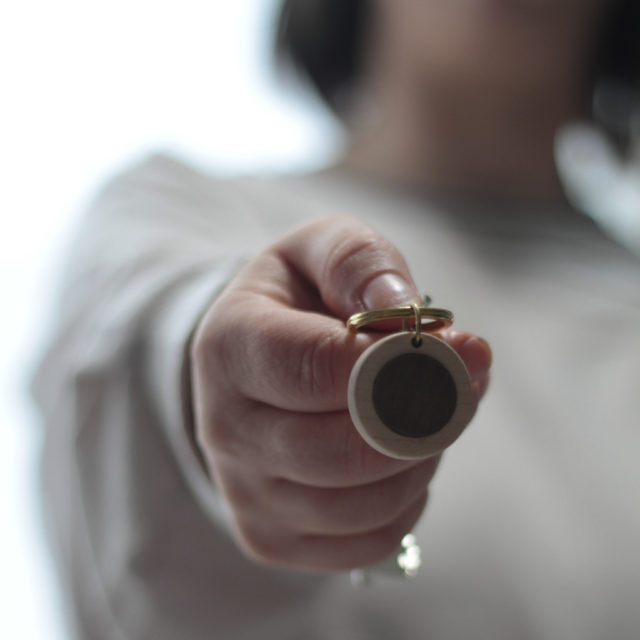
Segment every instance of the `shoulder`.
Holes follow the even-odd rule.
[[[216,171],[168,153],[154,153],[130,162],[106,181],[94,201],[94,205],[111,207],[114,203],[150,207],[156,216],[159,212],[177,209],[184,215],[195,213],[218,217],[223,214],[229,223],[229,215],[264,219],[277,226],[286,225],[321,215],[327,209],[318,205],[333,193],[331,182],[312,174],[279,173],[245,174],[232,174]]]
[[[223,176],[218,176],[183,160],[176,156],[165,153],[154,153],[130,161],[107,179],[99,191],[97,200],[122,197],[134,197],[161,200],[167,202],[177,201],[188,202],[195,205],[211,200],[232,196],[241,189],[241,180]]]

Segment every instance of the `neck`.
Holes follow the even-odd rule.
[[[357,106],[352,113],[352,142],[346,153],[344,164],[349,169],[394,182],[409,183],[438,190],[529,199],[562,200],[562,190],[555,168],[553,149],[554,136],[560,126],[570,120],[584,115],[584,83],[575,64],[558,65],[531,82],[519,82],[517,78],[491,77],[480,80],[425,77],[425,73],[412,73],[409,66],[379,64],[378,74],[369,91],[376,113],[367,125],[362,125],[365,109]]]

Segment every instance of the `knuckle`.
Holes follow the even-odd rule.
[[[425,506],[427,499],[427,491],[425,490],[420,498],[407,509],[398,516],[389,524],[371,533],[369,537],[370,541],[370,549],[373,556],[372,561],[375,562],[385,559],[390,555],[398,548],[407,532],[411,530],[419,518]]]
[[[213,408],[216,400],[220,400],[221,406],[227,406],[226,397],[230,394],[243,395],[243,385],[252,375],[252,357],[259,339],[259,326],[255,327],[250,317],[242,310],[241,305],[220,299],[211,306],[197,328],[190,346],[190,354],[192,371],[196,381],[205,391]]]
[[[362,490],[356,489],[347,506],[339,515],[346,523],[361,530],[366,531],[376,530],[391,524],[402,515],[405,510],[415,501],[417,494],[415,479],[410,474],[402,473],[371,484]]]
[[[225,314],[218,314],[215,303],[205,315],[199,324],[192,340],[190,348],[190,357],[197,370],[206,375],[216,372],[221,364],[225,362],[228,358],[229,343],[228,336],[230,332],[228,327],[229,319]]]
[[[213,342],[211,333],[206,330],[205,326],[201,323],[194,334],[189,349],[189,354],[190,360],[196,372],[206,371],[208,358],[210,352],[215,346]]]
[[[377,487],[378,491],[377,498],[379,502],[379,511],[386,515],[386,523],[390,523],[406,515],[407,510],[411,509],[425,492],[432,475],[431,464],[421,463],[415,467],[384,480]]]
[[[216,470],[219,483],[219,489],[224,496],[226,502],[238,518],[250,514],[255,513],[259,507],[259,501],[256,496],[254,490],[242,478],[238,478],[236,474],[230,473],[228,468],[218,462]]]
[[[311,520],[324,535],[357,535],[384,526],[391,518],[388,513],[390,505],[379,505],[375,495],[355,489],[330,489],[310,494],[308,501],[308,508]]]
[[[283,537],[266,534],[262,528],[253,525],[243,524],[238,524],[236,531],[236,541],[239,548],[244,555],[249,559],[261,565],[283,565],[287,563],[287,545]]]
[[[355,500],[356,492],[348,489],[334,488],[320,488],[322,489],[308,491],[305,497],[305,508],[310,520],[324,533],[329,535],[346,534],[357,531],[362,525],[364,515],[363,505]]]
[[[260,454],[260,439],[254,436],[255,417],[252,403],[230,393],[225,393],[218,391],[213,399],[209,401],[207,409],[203,414],[202,424],[196,423],[196,440],[203,450],[208,452],[218,460],[231,463],[245,468],[250,460],[254,465]],[[253,466],[250,475],[256,475],[258,468]]]
[[[366,444],[353,426],[349,424],[349,428],[344,429],[341,445],[338,449],[335,459],[338,473],[347,478],[355,478],[366,477],[366,471],[368,464],[366,460],[368,456],[367,448]]]
[[[368,228],[363,228],[354,233],[346,233],[340,241],[328,253],[324,267],[324,277],[330,282],[336,279],[344,279],[344,273],[352,271],[362,264],[375,264],[378,257],[389,252],[391,246],[389,242]]]
[[[193,415],[193,430],[195,441],[200,450],[207,454],[224,451],[230,441],[229,419],[219,402],[217,384],[211,384],[211,377],[206,374],[200,374],[200,380],[197,373],[194,373],[192,393],[194,410]]]
[[[376,557],[375,562],[383,560],[389,557],[397,550],[401,543],[404,536],[408,532],[392,525],[381,530],[376,534],[374,534],[374,542],[372,545],[372,550],[375,550]]]
[[[270,545],[265,544],[265,538],[259,534],[255,528],[250,528],[244,527],[237,530],[236,540],[239,548],[246,557],[261,564],[265,564],[271,562],[271,552]]]
[[[208,409],[204,420],[196,421],[195,430],[195,437],[197,445],[204,451],[215,451],[217,455],[229,453],[233,450],[233,439],[231,430],[229,428],[228,422],[219,407],[218,403],[214,402]]]
[[[375,484],[371,489],[370,494],[370,504],[374,505],[374,508],[369,510],[370,514],[369,523],[371,527],[381,527],[387,525],[395,519],[407,504],[407,482],[392,477]]]
[[[302,348],[302,352],[297,365],[297,378],[301,395],[313,398],[318,398],[332,392],[335,386],[335,378],[332,364],[334,360],[335,348],[335,342],[330,335],[313,336]]]
[[[342,431],[342,436],[340,444],[337,448],[335,458],[336,472],[350,481],[360,480],[365,481],[389,475],[394,469],[398,468],[400,463],[378,452],[365,442],[351,422],[350,418],[347,413],[346,419],[348,423]]]

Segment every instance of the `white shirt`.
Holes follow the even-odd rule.
[[[307,176],[218,180],[160,155],[124,173],[104,190],[89,210],[70,256],[55,331],[33,388],[48,426],[43,474],[48,522],[73,625],[79,637],[101,639],[390,639],[527,639],[632,640],[640,633],[640,261],[606,239],[590,221],[569,210],[436,200],[417,194],[403,194],[336,173]],[[244,558],[225,530],[225,508],[198,463],[184,432],[190,404],[183,368],[186,342],[203,311],[244,260],[300,222],[338,213],[358,216],[391,239],[406,257],[418,286],[456,314],[456,327],[486,337],[495,353],[491,387],[473,423],[447,453],[432,486],[429,504],[416,532],[422,548],[423,568],[415,580],[379,579],[369,590],[353,590],[346,575],[319,576],[261,567]]]

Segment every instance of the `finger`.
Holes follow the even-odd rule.
[[[375,531],[353,536],[335,537],[319,537],[315,536],[303,538],[300,544],[292,549],[292,558],[301,564],[306,558],[308,568],[326,571],[344,571],[369,566],[383,561],[396,551],[405,535],[414,528],[424,509],[428,498],[428,492],[426,488],[421,494],[393,523]]]
[[[265,475],[312,487],[353,487],[379,481],[415,466],[418,462],[390,458],[376,451],[365,442],[354,427],[347,411],[319,414],[287,412],[257,403],[239,405],[232,401],[227,404],[215,403],[215,408],[203,412],[197,435],[201,448],[215,456],[212,466],[218,467],[243,465],[259,470]]]
[[[243,295],[221,297],[212,306],[194,339],[192,350],[192,362],[203,387],[201,393],[203,398],[216,393],[224,395],[234,391],[254,400],[291,411],[326,412],[344,409],[347,405],[347,389],[350,372],[358,356],[375,340],[370,335],[348,332],[342,322],[325,315],[286,308],[268,299],[261,300],[260,313],[253,312]],[[207,380],[212,381],[207,389]]]
[[[492,362],[492,353],[489,344],[482,338],[463,332],[449,329],[439,332],[438,336],[454,348],[465,364],[469,374],[476,404],[481,400],[489,384],[489,372]]]
[[[353,535],[379,529],[391,524],[422,495],[436,470],[439,458],[433,457],[407,470],[380,481],[350,488],[317,488],[282,480],[272,482],[269,504],[281,522],[289,524],[291,528],[304,534],[327,535]]]
[[[451,329],[439,331],[437,335],[456,351],[465,364],[472,383],[487,377],[489,371],[492,363],[492,352],[488,343],[483,339],[471,334]]]
[[[420,299],[420,295],[414,283],[406,263],[397,249],[385,238],[360,221],[345,217],[335,217],[316,222],[297,230],[283,239],[274,248],[286,263],[290,264],[317,288],[325,305],[339,318],[345,319],[355,312],[401,304]]]
[[[197,351],[206,351],[208,360],[220,364],[233,387],[240,389],[248,397],[293,411],[334,411],[345,407],[349,372],[362,351],[376,339],[371,334],[354,336],[346,331],[339,321],[322,312],[309,290],[300,280],[300,273],[314,280],[325,302],[339,315],[345,316],[362,306],[383,306],[418,296],[404,261],[395,248],[383,238],[359,222],[344,218],[335,218],[308,225],[287,237],[272,250],[265,253],[239,276],[236,283],[210,309],[211,320],[202,322],[194,343]],[[255,293],[260,293],[260,314],[256,313]]]
[[[206,362],[201,363],[205,368],[210,361],[217,369],[224,371],[230,389],[236,389],[249,398],[291,411],[329,412],[344,409],[347,405],[347,388],[350,373],[357,359],[366,348],[381,338],[381,334],[348,332],[340,321],[322,314],[285,308],[278,303],[265,299],[259,314],[250,313],[244,296],[237,295],[220,298],[211,309],[216,317],[204,325],[208,330],[195,336],[193,359],[198,367],[199,359],[197,353],[206,354]],[[485,375],[491,365],[491,351],[486,342],[467,333],[449,330],[439,333],[441,338],[449,343],[461,356],[474,380]],[[215,313],[221,306],[224,313]]]
[[[326,572],[333,571],[342,571],[369,566],[385,559],[397,549],[402,539],[413,527],[421,515],[427,500],[426,489],[394,522],[379,529],[361,534],[342,536],[309,535],[305,536],[289,536],[271,523],[257,522],[244,523],[239,520],[235,522],[236,539],[246,554],[260,563]]]
[[[489,374],[478,379],[472,383],[472,387],[476,403],[479,403],[484,396],[488,388],[490,381],[490,374]]]

